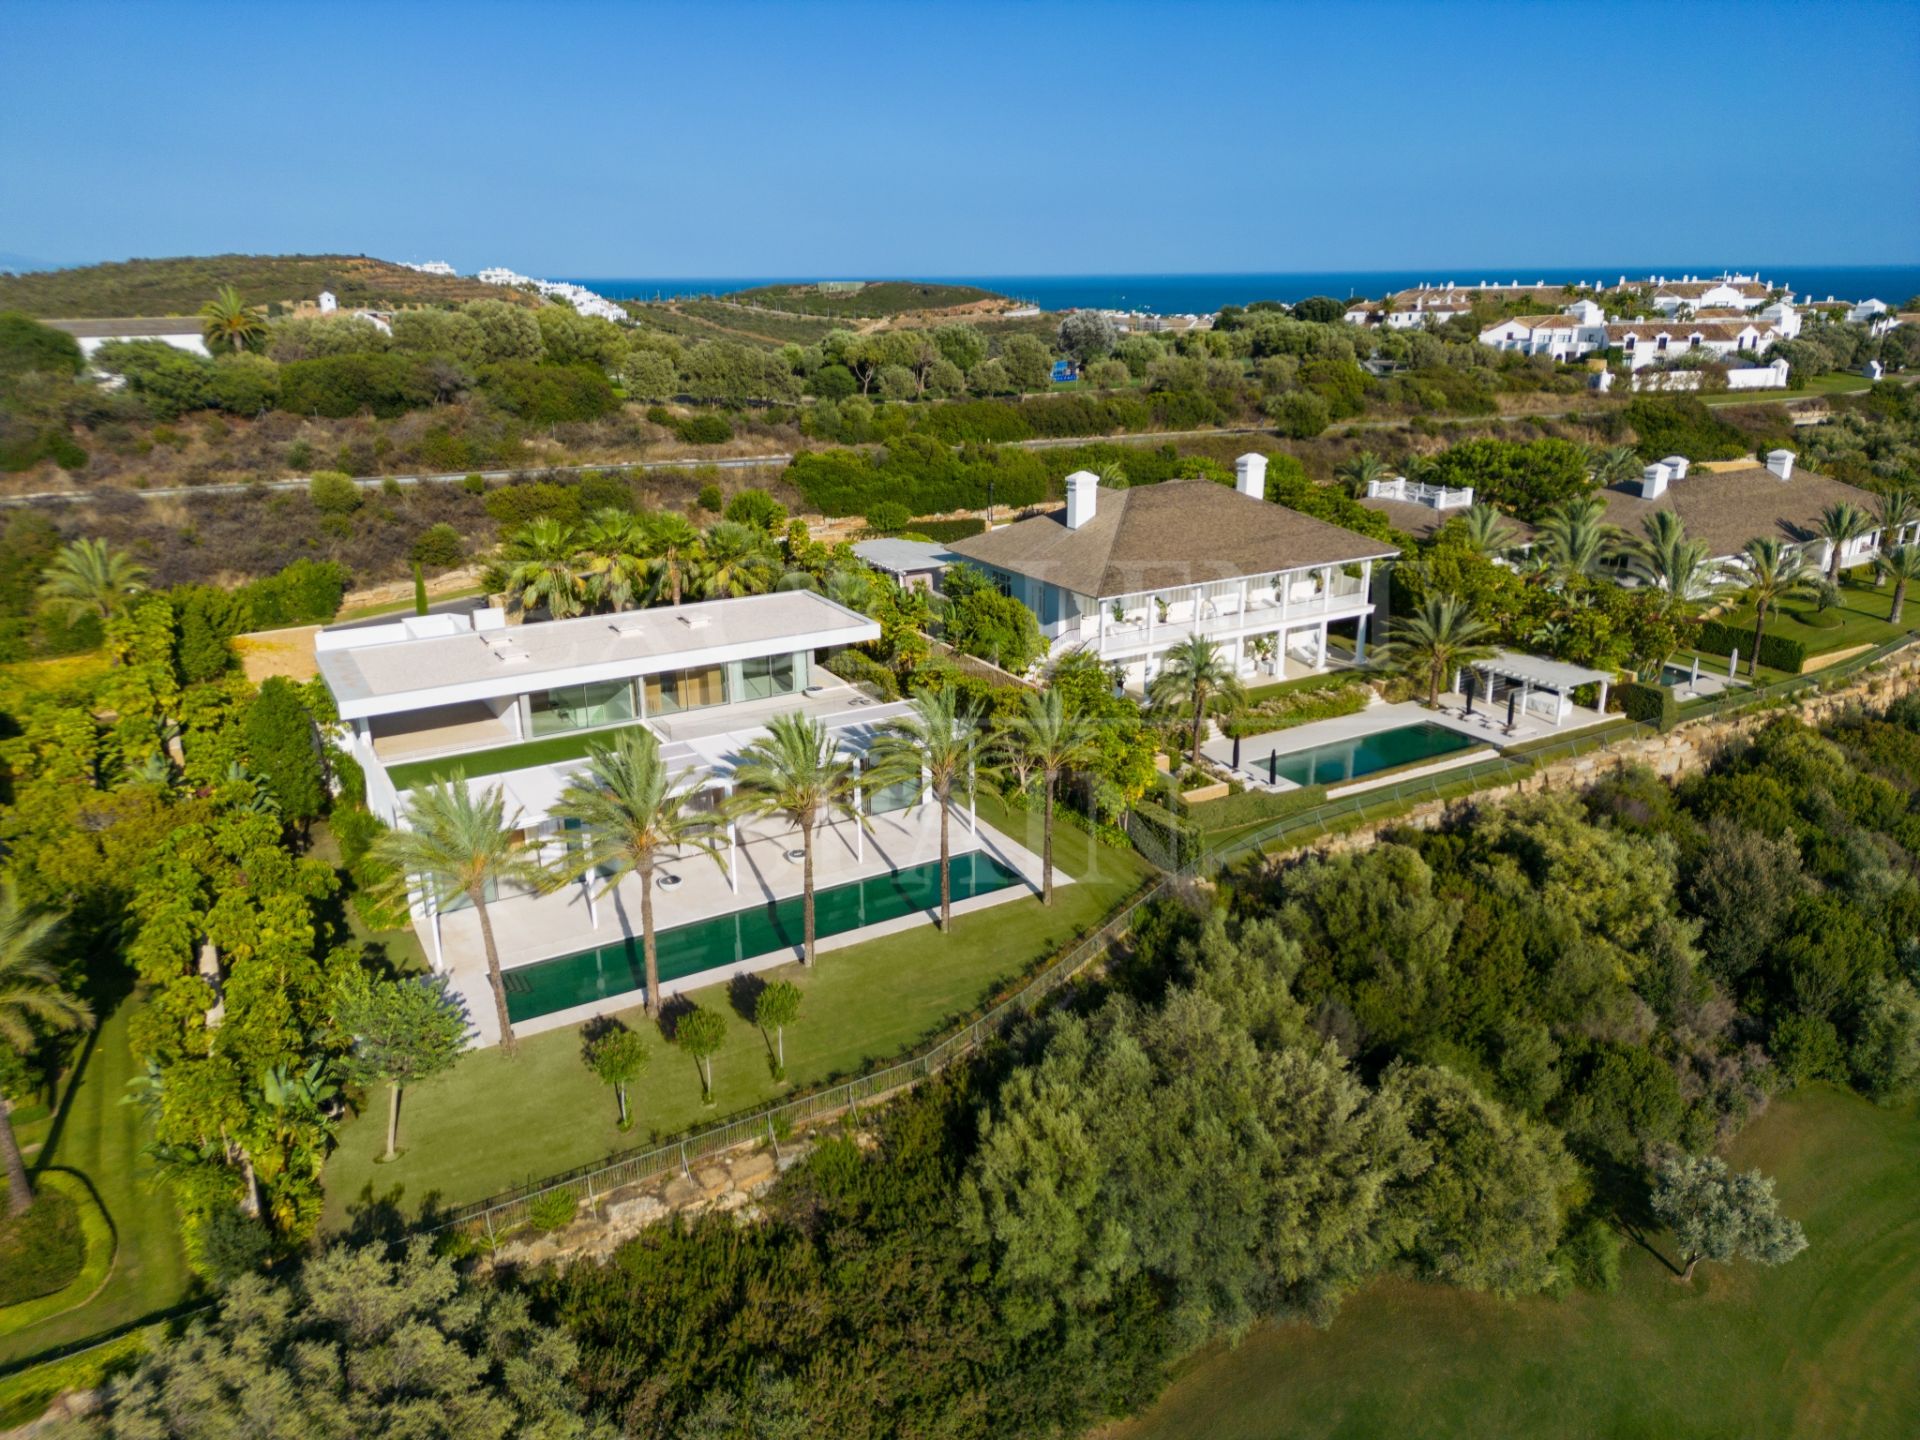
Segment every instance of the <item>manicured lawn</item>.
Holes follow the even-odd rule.
[[[957,917],[950,936],[925,926],[824,954],[811,972],[795,964],[777,971],[804,990],[800,1019],[785,1036],[790,1085],[777,1087],[770,1078],[765,1041],[719,985],[694,994],[694,1002],[722,1013],[729,1026],[727,1042],[715,1061],[716,1105],[702,1106],[694,1061],[672,1047],[637,1007],[620,1017],[647,1037],[653,1054],[649,1072],[631,1093],[637,1124],[620,1133],[614,1096],[583,1065],[577,1028],[529,1037],[510,1061],[494,1049],[469,1055],[448,1075],[407,1092],[401,1124],[403,1154],[389,1166],[373,1163],[383,1141],[385,1091],[368,1096],[368,1113],[347,1123],[326,1172],[328,1224],[339,1225],[367,1189],[413,1213],[431,1196],[446,1204],[468,1203],[522,1182],[553,1174],[768,1102],[789,1091],[880,1064],[942,1031],[1092,927],[1149,873],[1137,856],[1097,845],[1064,822],[1056,828],[1056,862],[1080,882],[1059,889],[1051,911],[1030,896]],[[1038,852],[1039,819],[982,797],[981,819]]]
[[[1909,605],[1898,628],[1890,623],[1892,586],[1877,588],[1848,581],[1842,583],[1839,603],[1820,613],[1809,602],[1795,601],[1769,612],[1765,633],[1789,638],[1805,645],[1810,656],[1881,644],[1908,632],[1920,619],[1920,605]],[[1751,607],[1739,606],[1717,616],[1721,622],[1751,635],[1754,617]]]
[[[1873,382],[1860,374],[1830,373],[1798,381],[1790,388],[1781,390],[1733,391],[1701,397],[1707,405],[1733,405],[1778,402],[1834,394],[1863,392],[1871,388]]]
[[[127,1041],[127,1022],[138,1001],[125,1001],[102,1022],[54,1114],[19,1128],[21,1144],[42,1146],[28,1161],[33,1168],[49,1165],[76,1172],[91,1185],[115,1231],[117,1247],[112,1274],[92,1302],[0,1340],[0,1364],[120,1326],[185,1300],[193,1286],[170,1197],[151,1183],[151,1165],[140,1153],[147,1139],[139,1108],[119,1103],[136,1069]]]
[[[608,743],[625,727],[615,727],[557,735],[455,756],[388,766],[388,775],[397,790],[403,791],[423,783],[445,779],[457,771],[473,778],[586,757],[594,745]]]
[[[1393,1436],[1608,1440],[1884,1437],[1913,1434],[1920,1411],[1920,1368],[1913,1363],[1920,1302],[1920,1110],[1881,1110],[1852,1096],[1821,1088],[1779,1103],[1736,1144],[1731,1160],[1775,1175],[1784,1207],[1804,1223],[1811,1247],[1784,1269],[1704,1265],[1692,1286],[1680,1286],[1653,1255],[1631,1246],[1620,1293],[1509,1303],[1404,1281],[1382,1282],[1350,1300],[1327,1330],[1297,1325],[1259,1329],[1237,1349],[1212,1351],[1192,1362],[1149,1416],[1105,1431],[1106,1440],[1312,1440],[1316,1437]]]

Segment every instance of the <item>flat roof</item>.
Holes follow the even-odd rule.
[[[791,591],[404,640],[370,640],[367,644],[320,651],[316,660],[343,718],[350,719],[522,693],[552,686],[627,678],[692,666],[794,651],[867,642],[879,638],[878,623],[813,591]]]
[[[1500,651],[1488,659],[1473,661],[1473,668],[1534,686],[1564,692],[1583,685],[1612,680],[1612,673],[1543,657],[1508,651]]]
[[[856,542],[852,547],[854,554],[866,564],[889,573],[896,574],[941,569],[958,558],[946,545],[934,542],[885,537]]]
[[[135,338],[180,334],[202,335],[205,322],[197,317],[174,316],[82,319],[50,319],[39,322],[78,338]]]

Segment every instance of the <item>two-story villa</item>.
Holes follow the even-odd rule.
[[[677,782],[724,816],[741,752],[777,714],[799,711],[818,721],[859,768],[885,722],[905,712],[841,681],[816,662],[830,650],[879,638],[878,623],[816,593],[800,591],[510,626],[497,609],[325,631],[316,640],[319,668],[350,734],[344,741],[366,773],[368,806],[388,824],[406,826],[410,790],[445,779],[499,792],[521,844],[550,859],[578,841],[553,809],[598,742],[636,725],[652,731]],[[724,819],[719,862],[697,852],[666,861],[656,876],[655,917],[664,993],[792,959],[798,942],[802,865],[797,836],[782,819]],[[639,880],[630,877],[607,895],[601,880],[552,892],[521,889],[490,898],[487,913],[500,951],[513,1023],[539,1029],[641,1001]],[[863,788],[860,825],[843,819],[815,832],[816,889],[822,945],[881,927],[920,924],[938,888],[938,812],[925,785],[909,781]],[[463,896],[434,895],[417,886],[410,897],[413,924],[434,969],[450,973],[485,1041],[497,1040],[477,916]],[[969,795],[956,795],[954,890],[958,911],[1025,893],[1039,863],[1028,852],[977,823]]]
[[[1356,661],[1366,655],[1374,564],[1397,555],[1395,547],[1264,499],[1266,458],[1251,453],[1238,458],[1233,488],[1207,480],[1179,480],[1125,489],[1103,488],[1090,471],[1068,476],[1065,511],[1029,519],[953,543],[950,551],[984,569],[1001,588],[1034,611],[1055,657],[1081,649],[1122,667],[1126,685],[1139,690],[1152,678],[1168,648],[1198,633],[1222,645],[1241,673],[1277,675],[1326,668],[1331,634],[1347,640]]]

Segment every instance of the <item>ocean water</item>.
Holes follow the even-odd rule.
[[[1314,295],[1375,297],[1419,284],[1497,282],[1614,283],[1621,277],[1714,275],[1729,267],[1722,263],[1705,264],[1645,264],[1523,270],[1446,267],[1385,271],[1206,274],[921,276],[927,280],[976,285],[1032,302],[1046,310],[1081,308],[1133,309],[1165,314],[1212,312],[1224,306],[1268,299],[1290,303]],[[1856,300],[1875,297],[1897,305],[1920,292],[1920,265],[1860,266],[1735,267],[1791,289],[1802,298]],[[831,277],[774,276],[770,277],[567,277],[613,299],[652,299],[721,294],[757,285],[801,282]]]

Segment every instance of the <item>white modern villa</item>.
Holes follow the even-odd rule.
[[[1301,674],[1328,667],[1331,636],[1343,639],[1355,660],[1365,658],[1375,565],[1399,554],[1393,546],[1265,500],[1265,456],[1241,455],[1232,489],[1209,480],[1177,480],[1133,488],[1104,488],[1090,471],[1068,476],[1066,508],[953,543],[949,550],[988,573],[1002,590],[1033,610],[1055,657],[1081,650],[1121,667],[1126,686],[1138,690],[1152,678],[1168,648],[1199,634],[1223,646],[1242,674]]]
[[[323,631],[316,639],[317,662],[349,733],[343,742],[366,771],[368,806],[388,824],[406,826],[409,791],[448,779],[503,795],[509,825],[525,845],[556,859],[573,840],[553,809],[596,743],[636,725],[653,732],[679,782],[717,810],[731,793],[741,752],[777,714],[801,711],[822,725],[858,768],[885,721],[905,712],[839,680],[815,662],[830,650],[878,639],[877,621],[804,590],[513,626],[495,609]],[[718,860],[695,852],[661,863],[654,905],[664,993],[794,959],[803,873],[797,835],[780,819],[724,821]],[[629,877],[607,895],[602,882],[500,894],[488,904],[516,1028],[547,1029],[641,1001],[639,880]],[[843,819],[815,832],[815,869],[821,949],[926,921],[928,896],[937,896],[939,811],[922,783],[908,781],[862,791],[863,825]],[[464,897],[430,894],[421,886],[410,895],[414,928],[434,970],[449,973],[487,1044],[498,1038],[477,917]],[[1031,853],[977,823],[969,795],[955,795],[953,888],[958,912],[1028,893],[1040,867]]]

